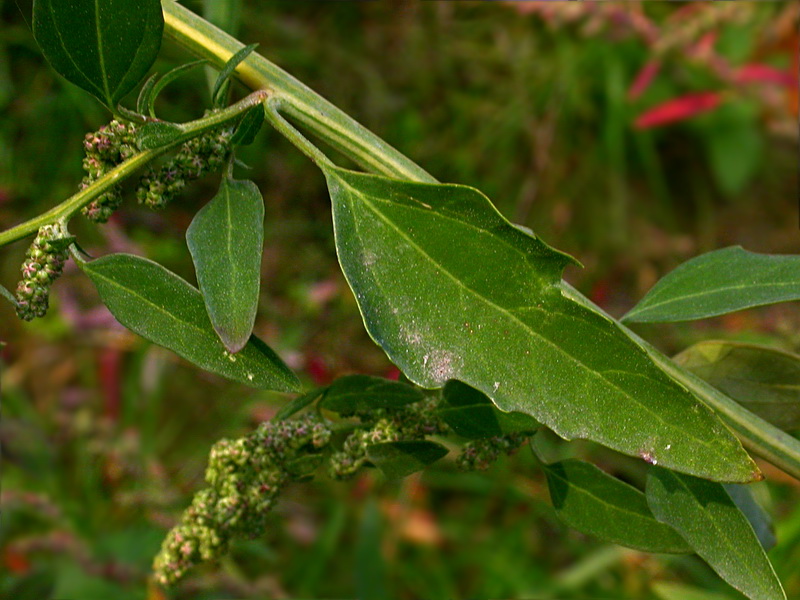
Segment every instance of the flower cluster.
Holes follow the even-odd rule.
[[[435,413],[437,402],[434,398],[415,403],[399,410],[376,410],[357,414],[362,421],[372,420],[372,425],[365,428],[360,428],[350,433],[344,441],[341,450],[332,454],[329,464],[329,471],[332,478],[341,480],[352,477],[367,461],[366,453],[368,446],[379,443],[403,441],[422,440],[431,435],[446,434],[449,430],[442,420]]]
[[[208,132],[183,144],[178,153],[158,170],[150,167],[140,179],[136,194],[138,201],[152,208],[160,209],[164,207],[181,192],[188,182],[199,178],[206,174],[218,171],[224,166],[231,153],[231,145],[232,127]]]
[[[528,438],[527,434],[513,433],[499,436],[474,440],[464,445],[460,454],[456,459],[457,466],[464,470],[486,470],[499,457],[501,452],[509,455],[514,453]]]
[[[118,165],[137,153],[135,142],[136,126],[132,123],[122,123],[113,119],[109,124],[102,127],[96,132],[86,134],[84,141],[85,155],[83,162],[83,167],[87,174],[80,185],[84,189]],[[83,214],[92,221],[100,223],[106,222],[122,201],[121,189],[119,185],[115,185],[83,208]]]
[[[155,577],[162,584],[174,584],[193,564],[214,559],[223,554],[234,537],[256,537],[264,532],[268,513],[285,484],[298,477],[295,468],[296,461],[327,445],[330,439],[330,429],[314,417],[309,416],[298,420],[263,423],[253,434],[234,440],[222,439],[213,446],[205,476],[209,487],[196,494],[191,505],[184,513],[179,524],[169,532],[154,562]]]
[[[41,228],[26,254],[26,258],[21,267],[22,277],[16,289],[17,309],[17,315],[24,320],[31,320],[35,317],[41,317],[46,314],[49,304],[49,290],[51,285],[61,274],[68,255],[67,249],[70,238],[56,225],[46,225]]]

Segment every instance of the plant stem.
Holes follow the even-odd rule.
[[[275,98],[281,98],[281,108],[284,113],[306,127],[319,138],[355,161],[364,168],[372,172],[412,181],[436,183],[436,179],[418,165],[296,79],[263,57],[254,52],[236,68],[235,73],[241,82],[251,89],[268,89]],[[165,23],[165,35],[190,51],[219,67],[223,66],[233,55],[244,47],[242,43],[172,0],[162,0]]]
[[[270,94],[260,89],[227,108],[217,111],[197,120],[181,125],[183,133],[165,145],[156,149],[142,151],[119,165],[85,188],[58,205],[32,219],[0,233],[0,247],[21,239],[39,230],[42,226],[59,221],[67,221],[82,208],[111,188],[131,176],[139,169],[171,149],[207,131],[236,120],[246,111],[255,105],[266,101]]]

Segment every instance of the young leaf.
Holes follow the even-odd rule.
[[[143,84],[137,97],[136,110],[139,114],[143,115],[147,113],[149,103],[149,99],[158,77],[158,73],[153,73]]]
[[[673,358],[675,362],[697,375],[732,398],[757,415],[784,430],[800,428],[800,356],[763,346],[720,341],[705,341],[691,346]]]
[[[211,322],[226,348],[231,352],[238,352],[247,342],[253,329],[259,298],[261,258],[263,247],[264,202],[257,187],[252,181],[238,181],[226,177],[222,180],[218,194],[196,214],[186,233],[187,242],[195,267],[199,284]]]
[[[154,85],[147,96],[145,102],[145,110],[151,117],[155,118],[154,104],[159,94],[165,87],[178,78],[196,67],[207,63],[208,61],[204,59],[200,59],[192,62],[177,66],[166,73]],[[144,113],[144,111],[140,109],[140,112]]]
[[[604,472],[593,464],[575,459],[570,459],[543,466],[547,479],[552,503],[559,518],[572,528],[595,537],[628,547],[649,552],[674,553],[692,553],[692,549],[672,527],[656,520],[648,507],[645,495],[635,488]]]
[[[721,484],[678,473],[654,466],[648,472],[646,494],[649,507],[657,519],[674,527],[694,549],[725,581],[753,600],[785,600],[784,591],[762,547],[745,515],[741,512]]]
[[[262,105],[257,105],[248,110],[233,132],[231,139],[232,146],[248,145],[253,142],[263,123],[264,119],[264,109]]]
[[[239,64],[243,61],[257,48],[258,44],[250,44],[240,50],[229,59],[220,72],[211,94],[212,100],[212,104],[216,109],[223,105],[224,97],[227,88],[225,85]]]
[[[114,110],[118,102],[139,83],[154,62],[160,47],[164,23],[160,0],[35,0],[33,7],[33,34],[44,55],[55,70],[67,79],[95,96],[109,108]]]
[[[627,322],[673,322],[700,319],[724,314],[752,307],[800,299],[800,256],[786,255],[768,255],[749,252],[737,245],[703,254],[684,263],[657,282],[641,301],[621,319]]]
[[[322,387],[296,397],[280,408],[273,418],[275,421],[285,420],[309,406],[324,393],[327,388]]]
[[[369,461],[382,471],[387,479],[399,479],[421,470],[445,456],[448,452],[447,448],[439,444],[424,440],[408,441],[388,442],[373,444],[367,447],[366,454]]]
[[[270,348],[255,336],[251,336],[247,345],[236,355],[230,354],[219,340],[210,322],[200,292],[184,280],[160,265],[144,258],[126,254],[111,254],[79,265],[94,283],[103,302],[120,323],[150,341],[167,348],[205,370],[259,389],[294,392],[300,388],[299,382],[293,373]]]
[[[415,402],[421,401],[424,397],[421,391],[410,385],[377,377],[362,375],[351,375],[342,377],[334,381],[325,392],[324,396],[320,403],[321,407],[343,415],[350,415],[360,411],[379,409],[398,409]]]
[[[500,410],[522,412],[547,425],[564,438],[587,438],[633,456],[694,474],[731,482],[746,482],[758,477],[758,470],[736,439],[711,411],[657,367],[617,323],[562,293],[561,272],[573,260],[506,221],[481,192],[465,186],[411,183],[324,166],[332,199],[336,246],[343,272],[355,295],[368,332],[409,379],[426,388],[441,388],[448,379],[459,379],[486,394]]]
[[[0,285],[0,295],[8,300],[15,308],[18,307],[18,302],[14,294],[9,291],[5,286]]]
[[[135,135],[136,143],[140,150],[155,149],[166,145],[174,141],[183,134],[183,129],[179,126],[175,124],[163,121],[152,121],[138,127]]]

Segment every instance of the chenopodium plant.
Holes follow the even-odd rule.
[[[441,439],[448,436],[462,445],[456,463],[466,469],[481,468],[532,439],[557,514],[573,528],[625,546],[652,552],[697,553],[726,581],[752,599],[777,599],[786,597],[764,551],[773,541],[747,484],[764,478],[745,448],[793,476],[800,477],[800,442],[785,431],[799,428],[800,357],[756,346],[709,341],[688,349],[672,361],[626,327],[626,323],[700,319],[754,306],[800,299],[800,257],[753,254],[735,246],[691,259],[662,280],[620,321],[609,316],[561,279],[563,269],[579,261],[549,246],[531,231],[506,220],[480,191],[463,185],[438,183],[431,175],[269,61],[172,0],[34,0],[33,34],[52,68],[105,103],[115,119],[84,139],[86,177],[75,195],[41,215],[0,234],[0,246],[35,234],[15,295],[2,289],[24,320],[45,314],[49,289],[70,253],[119,323],[207,371],[259,389],[299,394],[273,419],[242,439],[222,439],[212,448],[204,488],[166,538],[153,566],[157,581],[172,585],[196,563],[219,557],[237,536],[258,536],[279,493],[289,482],[313,476],[325,464],[332,477],[343,479],[370,465],[390,477],[403,477],[448,455]],[[237,147],[250,142],[266,121],[315,163],[327,181],[333,207],[333,229],[339,261],[371,336],[405,375],[402,383],[356,374],[302,395],[298,379],[275,352],[252,333],[257,310],[264,213],[263,199],[254,183],[233,178]],[[88,258],[68,231],[68,222],[80,212],[93,221],[105,222],[123,199],[120,182],[138,175],[137,200],[156,209],[178,196],[188,180],[224,170],[219,192],[197,214],[185,234],[200,289],[150,260],[125,253]],[[153,103],[161,90],[190,68],[206,63],[220,68],[209,111],[195,122],[169,123],[156,117]],[[558,460],[538,440],[550,430],[563,440],[586,439],[647,463],[646,489],[640,490],[582,460]],[[203,59],[143,81],[165,35]],[[363,167],[363,172],[340,168],[296,128],[307,130]],[[255,91],[225,107],[232,76]],[[119,103],[141,83],[135,109]]]

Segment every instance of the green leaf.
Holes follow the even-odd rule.
[[[575,459],[569,459],[543,466],[549,488],[552,503],[559,518],[567,525],[579,531],[613,543],[648,552],[675,553],[692,553],[692,549],[672,527],[656,520],[648,507],[645,495],[635,488],[604,472],[593,464]]]
[[[655,467],[648,472],[646,496],[650,508],[657,519],[674,527],[704,560],[729,584],[754,600],[785,600],[783,589],[758,539],[746,517],[739,509],[721,484]]]
[[[366,454],[369,461],[382,471],[387,479],[399,479],[421,470],[445,456],[448,452],[447,448],[439,444],[424,440],[417,441],[407,441],[389,442],[374,444],[367,447]]]
[[[152,121],[138,127],[135,135],[136,143],[140,150],[146,150],[159,148],[167,145],[173,142],[184,133],[183,129],[178,125],[163,121]]]
[[[143,84],[137,97],[136,110],[139,114],[143,115],[147,113],[148,106],[150,105],[150,99],[152,91],[156,83],[158,77],[158,73],[153,73]]]
[[[409,404],[421,401],[424,397],[421,391],[410,385],[377,377],[362,375],[352,375],[339,378],[332,383],[325,392],[320,404],[322,408],[344,415],[349,415],[362,411],[378,409],[399,409]]]
[[[239,181],[224,177],[216,196],[196,214],[186,233],[187,242],[195,267],[199,284],[211,322],[226,348],[235,353],[245,346],[252,332],[257,311],[260,287],[260,273],[263,239],[264,203],[257,186],[251,181]]]
[[[150,341],[167,348],[205,370],[259,389],[293,392],[300,390],[299,382],[293,373],[269,347],[253,335],[244,349],[235,355],[230,354],[221,343],[210,322],[200,292],[184,280],[160,265],[144,258],[126,254],[111,254],[79,265],[95,285],[103,302],[120,323]]]
[[[216,108],[221,107],[224,101],[224,96],[227,89],[225,85],[239,64],[243,61],[257,48],[258,44],[251,44],[246,46],[233,55],[222,68],[216,81],[211,95],[212,99],[212,105]]]
[[[744,485],[738,484],[723,484],[723,486],[737,506],[742,512],[748,520],[764,550],[767,551],[776,545],[776,541],[774,529],[772,521],[769,515],[757,501],[753,492],[753,484]]]
[[[155,118],[154,104],[158,96],[165,87],[186,73],[201,65],[209,63],[205,58],[178,66],[165,73],[152,88],[148,94],[145,101],[145,110],[151,117]],[[141,108],[139,112],[144,112]]]
[[[319,397],[324,393],[327,388],[322,387],[296,397],[280,408],[273,418],[275,421],[285,420],[309,406]]]
[[[140,82],[155,60],[160,48],[164,23],[160,0],[35,0],[33,8],[33,34],[47,60],[56,71],[67,79],[95,96],[113,111],[118,102]]]
[[[453,430],[458,435],[472,439],[488,438],[513,433],[533,433],[542,425],[528,415],[516,412],[512,413],[506,413],[497,409],[486,395],[459,381],[451,380],[444,386],[443,397],[450,407],[440,409],[437,413]]]
[[[695,587],[659,581],[652,584],[652,588],[656,595],[661,600],[732,600],[731,595],[711,592]],[[741,594],[737,594],[735,598],[742,598]]]
[[[230,143],[234,146],[249,145],[254,141],[255,137],[260,130],[264,120],[264,107],[259,104],[248,110],[233,132]]]
[[[800,256],[790,255],[771,255],[749,252],[737,245],[701,255],[684,263],[657,282],[641,301],[621,319],[628,322],[670,322],[700,319],[728,313],[752,307],[800,299]]]
[[[800,356],[763,346],[722,341],[706,341],[691,346],[673,358],[675,362],[692,372],[723,392],[757,415],[784,430],[800,428]]]
[[[332,199],[337,252],[345,277],[353,290],[369,334],[411,381],[425,388],[441,388],[449,379],[457,379],[485,393],[502,411],[526,413],[565,438],[588,438],[624,453],[698,475],[731,482],[746,482],[758,477],[757,467],[714,413],[663,372],[615,321],[564,295],[560,277],[564,267],[574,260],[506,221],[480,191],[464,186],[411,183],[324,166]]]
[[[4,285],[0,285],[0,295],[8,300],[15,308],[18,307],[18,302],[16,298],[13,293],[8,290]]]

